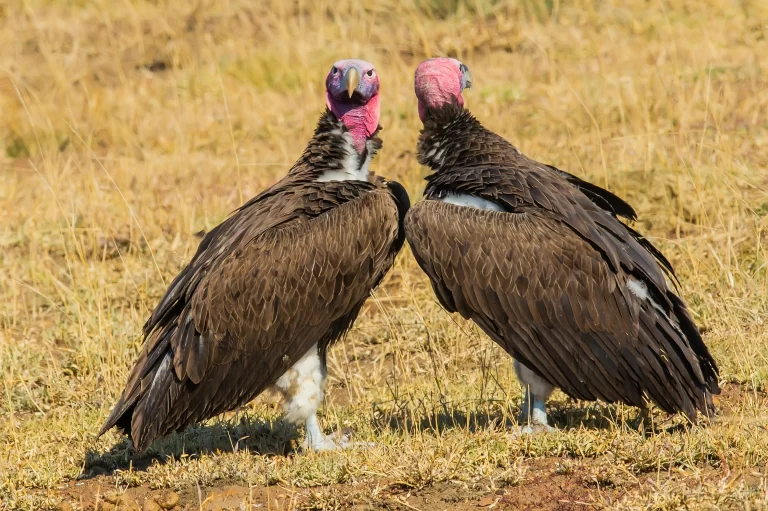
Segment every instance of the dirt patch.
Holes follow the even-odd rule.
[[[635,485],[611,474],[605,474],[597,462],[581,462],[573,465],[570,460],[556,459],[544,459],[531,462],[524,483],[507,489],[497,502],[496,509],[513,509],[533,511],[548,510],[579,510],[595,508],[617,500],[630,488]]]
[[[100,477],[86,482],[72,483],[61,489],[61,499],[60,510],[79,509],[86,511],[140,511],[158,511],[162,510],[179,511],[196,510],[211,511],[264,509],[279,510],[301,508],[308,498],[310,492],[306,489],[284,488],[279,486],[251,487],[239,485],[226,485],[213,488],[192,486],[178,491],[163,489],[153,489],[147,486],[143,486],[117,491],[107,478]]]
[[[720,395],[713,396],[714,405],[725,416],[737,413],[746,405],[761,408],[768,406],[768,394],[761,390],[751,388],[747,385],[740,383],[728,383],[722,386]]]
[[[456,510],[485,509],[554,510],[577,510],[590,508],[618,500],[633,484],[626,485],[613,479],[596,476],[602,470],[597,462],[570,462],[559,457],[527,461],[520,481],[511,486],[503,481],[487,479],[473,482],[447,481],[420,488],[407,488],[391,481],[382,481],[352,485],[335,485],[312,488],[301,488],[281,486],[248,486],[240,484],[230,484],[214,487],[188,486],[176,492],[144,486],[117,491],[109,476],[100,476],[87,481],[72,482],[60,488],[61,501],[65,504],[59,509],[80,509],[84,511],[139,510],[201,510],[206,511],[267,509],[274,510],[312,508],[414,510],[434,511],[448,509]],[[172,501],[173,507],[165,506]],[[74,507],[67,508],[66,502]]]
[[[248,510],[264,508],[273,510],[313,508],[318,509],[376,509],[437,511],[445,509],[460,510],[478,509],[573,510],[610,507],[630,494],[648,490],[642,476],[628,471],[629,467],[622,463],[615,463],[610,456],[578,459],[550,456],[545,458],[523,459],[513,477],[498,473],[486,479],[442,481],[418,488],[406,487],[391,479],[305,488],[283,485],[249,487],[244,481],[238,479],[223,481],[215,487],[198,487],[193,485],[177,487],[178,502],[169,510]],[[103,473],[86,480],[72,481],[60,487],[57,496],[64,502],[84,511],[108,511],[115,509],[158,511],[150,502],[160,503],[169,490],[152,488],[147,485],[125,489],[115,487],[115,479],[111,474]],[[768,395],[736,384],[727,384],[717,399],[721,421],[740,415],[741,408],[758,406],[768,408]],[[723,477],[717,470],[705,468],[704,479],[713,480]],[[741,475],[746,485],[756,486],[762,482],[758,478]],[[123,495],[120,505],[111,508],[103,503],[115,500],[115,495]],[[132,468],[142,470],[147,463],[134,463]]]

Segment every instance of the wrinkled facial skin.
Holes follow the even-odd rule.
[[[471,75],[468,68],[458,60],[451,58],[434,58],[422,62],[418,67],[415,74],[415,90],[418,102],[420,120],[424,121],[428,109],[436,108],[455,100],[460,106],[464,106],[464,99],[461,92],[466,88],[471,88]]]
[[[346,59],[335,62],[326,79],[326,104],[333,114],[344,123],[352,136],[355,148],[360,154],[364,150],[365,142],[376,130],[378,126],[380,112],[379,95],[379,78],[373,64],[359,59]]]
[[[371,100],[379,91],[379,78],[374,66],[370,63],[359,59],[346,59],[335,62],[328,75],[326,81],[326,96],[328,107],[332,109],[332,104],[364,104]],[[354,78],[355,71],[358,77],[356,86],[352,90],[352,96],[350,99],[348,88],[350,78]]]

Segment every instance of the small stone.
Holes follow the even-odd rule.
[[[163,508],[156,501],[151,498],[147,498],[144,503],[143,506],[143,511],[162,511]]]
[[[160,507],[167,510],[172,509],[178,505],[180,501],[179,495],[175,492],[169,490],[162,493],[161,495],[152,498],[160,505]]]
[[[56,511],[73,511],[73,507],[71,503],[63,501],[56,506]]]
[[[478,507],[488,507],[492,505],[496,502],[497,498],[495,495],[488,495],[480,500],[478,504]]]
[[[247,489],[239,486],[225,486],[212,491],[203,502],[202,511],[221,511],[229,509],[239,509],[244,497],[247,493]]]
[[[141,508],[136,500],[128,495],[115,492],[111,492],[103,495],[104,502],[101,503],[100,511],[141,511]]]

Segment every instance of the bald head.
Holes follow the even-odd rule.
[[[460,106],[464,106],[464,99],[461,92],[466,88],[471,87],[471,75],[468,68],[458,60],[451,58],[434,58],[422,62],[418,67],[415,74],[415,90],[418,101],[420,119],[424,121],[428,110],[438,108],[447,103],[457,102]]]
[[[345,59],[335,62],[326,78],[326,104],[333,114],[346,125],[353,138],[353,143],[358,152],[363,152],[365,145],[365,141],[377,131],[380,113],[379,90],[380,83],[378,75],[373,64],[359,59]]]

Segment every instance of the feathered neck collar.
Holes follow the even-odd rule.
[[[446,164],[454,160],[455,152],[462,148],[466,148],[473,137],[490,133],[470,112],[456,102],[427,110],[417,147],[417,157],[419,163],[437,171],[446,166]]]
[[[372,135],[366,139],[363,151],[359,152],[355,149],[353,139],[346,125],[329,110],[327,110],[321,115],[314,133],[301,156],[290,170],[289,174],[299,174],[309,176],[322,181],[324,176],[335,176],[340,180],[347,179],[368,180],[368,164],[383,145],[382,140],[377,136],[382,127],[378,126]]]

